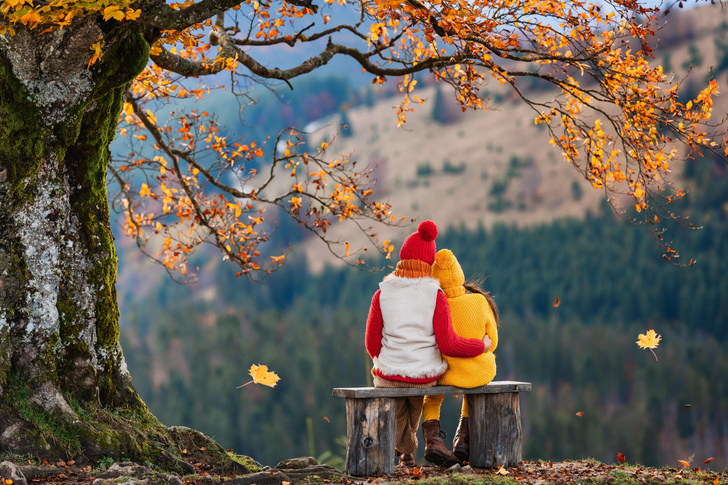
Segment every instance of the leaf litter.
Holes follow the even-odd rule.
[[[657,484],[728,485],[728,469],[722,473],[683,466],[659,468],[620,464],[606,464],[587,459],[581,460],[557,462],[545,461],[523,461],[516,467],[500,467],[496,469],[472,469],[468,467],[457,470],[449,470],[433,466],[419,466],[411,468],[396,466],[394,474],[377,477],[338,477],[309,479],[305,478],[296,478],[284,485],[320,485],[324,483],[352,485],[390,485],[417,482],[445,485],[450,482],[462,485],[464,481],[452,475],[472,477],[467,483],[481,482],[499,484],[511,484],[520,483],[530,485],[561,484],[577,483],[618,485],[625,484]],[[28,484],[44,483],[62,485],[92,485],[98,470],[82,469],[56,467],[50,467],[63,472],[30,478]],[[232,477],[214,477],[197,469],[197,474],[192,476],[180,476],[182,483],[186,485],[198,485],[216,483],[223,483]]]

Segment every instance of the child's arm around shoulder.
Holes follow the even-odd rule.
[[[433,326],[435,335],[440,352],[446,356],[467,358],[474,357],[483,353],[486,349],[483,341],[479,339],[468,339],[458,336],[453,329],[450,311],[445,294],[440,290],[437,294],[436,306],[433,318]]]
[[[368,316],[366,327],[365,344],[367,351],[372,358],[376,357],[380,354],[382,343],[381,345],[383,326],[383,320],[379,301],[381,290],[377,290],[372,299]]]

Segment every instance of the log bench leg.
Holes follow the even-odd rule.
[[[495,468],[499,466],[508,467],[516,466],[522,460],[522,429],[519,396],[518,392],[481,394],[472,394],[467,397],[469,412],[469,449],[471,466],[481,468]]]
[[[346,398],[347,430],[346,473],[353,476],[374,476],[394,473],[395,463],[396,417],[396,398]]]

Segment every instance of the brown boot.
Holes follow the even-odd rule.
[[[429,420],[422,423],[423,436],[425,441],[425,459],[430,462],[438,466],[448,468],[460,462],[447,448],[441,437],[440,424],[439,420]]]
[[[414,454],[412,453],[404,453],[399,455],[399,464],[404,466],[411,467],[415,466],[415,461]]]
[[[457,428],[453,442],[453,452],[455,456],[463,462],[469,461],[469,423],[467,417],[461,417],[458,428]]]

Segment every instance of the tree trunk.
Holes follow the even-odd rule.
[[[119,343],[118,308],[115,290],[117,259],[110,227],[106,187],[106,167],[126,88],[148,61],[149,47],[138,29],[118,30],[97,18],[87,18],[50,32],[21,29],[13,36],[0,36],[0,451],[50,456],[105,453],[110,456],[139,454],[142,444],[124,435],[123,424],[113,421],[120,408],[162,430],[134,390]],[[89,69],[90,47],[104,35],[105,44],[103,57]],[[106,427],[100,425],[101,416],[106,416]]]

